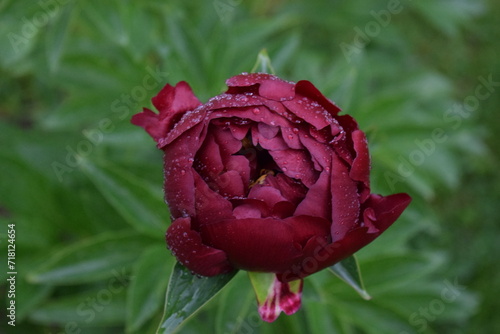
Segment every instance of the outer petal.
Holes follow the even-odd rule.
[[[352,134],[352,138],[354,145],[354,149],[356,153],[356,156],[353,161],[349,175],[354,180],[363,182],[365,186],[369,186],[370,163],[370,159],[368,149],[368,145],[365,134],[360,130],[355,130]]]
[[[272,272],[281,272],[286,270],[303,257],[302,248],[311,237],[329,234],[329,222],[322,219],[305,216],[288,217],[284,220],[271,218],[255,219],[230,219],[201,226],[201,234],[204,240],[209,240],[211,246],[225,251],[230,261],[235,267],[249,271]]]
[[[178,218],[182,216],[193,216],[195,213],[194,195],[195,191],[192,164],[193,164],[195,152],[199,149],[200,142],[195,139],[203,129],[203,123],[190,130],[187,133],[171,144],[164,147],[164,184],[165,198],[169,205],[171,213],[174,218]]]
[[[226,83],[229,86],[228,93],[235,92],[242,92],[242,90],[236,90],[232,87],[247,87],[259,85],[258,94],[263,97],[273,100],[282,101],[286,99],[292,99],[295,95],[293,83],[283,80],[273,75],[262,73],[252,73],[250,74],[243,74],[235,76],[227,80]]]
[[[168,84],[154,97],[152,99],[153,104],[160,113],[160,119],[169,119],[169,121],[175,121],[175,116],[196,108],[201,104],[192,91],[192,90],[188,83],[181,81],[174,87]]]
[[[317,102],[324,108],[329,112],[330,112],[332,116],[336,116],[341,109],[328,99],[310,82],[306,80],[302,80],[297,82],[296,87],[296,92],[303,95],[308,97]]]
[[[162,138],[166,134],[167,130],[167,121],[161,122],[159,120],[159,115],[150,110],[146,108],[143,108],[143,112],[134,115],[131,119],[131,123],[138,126],[142,127],[154,140],[158,142],[159,138]]]
[[[189,85],[185,82],[181,81],[174,87],[168,84],[154,97],[152,98],[153,104],[159,112],[159,116],[146,108],[142,113],[137,114],[132,117],[132,123],[142,127],[158,142],[160,138],[164,138],[166,135],[187,111],[193,110],[200,106],[200,102],[193,93]]]
[[[331,190],[332,198],[332,217],[331,236],[333,241],[341,240],[349,230],[351,230],[358,222],[358,218],[360,214],[360,204],[357,185],[349,176],[347,167],[344,162],[334,154],[332,157]]]
[[[394,195],[383,197],[379,195],[372,195],[366,203],[373,205],[370,216],[371,223],[376,228],[376,232],[371,233],[369,226],[359,227],[347,232],[343,238],[332,243],[327,243],[323,238],[319,237],[311,238],[304,248],[304,252],[305,256],[294,265],[277,276],[282,282],[286,282],[305,277],[330,266],[350,256],[374,240],[392,224],[401,214],[411,202],[411,198],[406,194],[394,194]]]
[[[385,231],[388,227],[394,223],[410,203],[412,198],[407,194],[403,193],[399,193],[388,196],[384,196],[373,194],[372,193],[364,206],[373,209],[373,214],[370,220],[381,232]]]
[[[293,232],[289,225],[280,220],[271,218],[256,219],[249,218],[247,219],[229,219],[210,224],[202,225],[200,231],[203,239],[207,241],[212,247],[223,250],[227,255],[230,261],[235,267],[249,271],[268,272],[279,272],[288,269],[302,254],[300,247],[294,245],[294,237]]]
[[[298,95],[292,100],[282,102],[285,107],[298,117],[317,128],[321,129],[333,123],[333,118],[321,105],[314,101],[302,96]]]
[[[227,256],[223,251],[204,245],[198,232],[191,229],[190,218],[177,218],[169,228],[166,235],[166,240],[169,248],[180,263],[197,274],[204,276],[213,276],[228,272],[234,269],[227,260]]]
[[[293,98],[295,94],[294,85],[288,82],[281,80],[272,79],[268,80],[262,82],[259,88],[259,95],[266,98],[273,100],[280,101],[289,100]]]
[[[162,148],[166,145],[171,143],[184,133],[190,129],[201,123],[206,123],[207,112],[201,106],[193,110],[185,113],[182,116],[182,117],[164,137],[158,139],[158,143],[157,147]],[[202,141],[202,138],[194,138],[198,141]]]

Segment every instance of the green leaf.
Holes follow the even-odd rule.
[[[94,165],[90,161],[86,160],[82,162],[82,169],[102,194],[130,225],[140,232],[155,237],[164,234],[169,222],[168,211],[163,200],[163,195],[160,187],[155,187],[151,185],[146,181],[126,171],[114,166],[108,164],[100,166]]]
[[[64,44],[69,28],[70,23],[75,12],[74,9],[74,3],[70,3],[62,8],[62,13],[57,13],[57,9],[53,15],[57,16],[49,26],[45,36],[45,40],[47,59],[51,71],[55,72],[58,68]]]
[[[32,283],[56,285],[86,283],[103,279],[114,276],[124,276],[123,273],[127,271],[147,246],[151,244],[151,240],[137,235],[137,233],[125,232],[112,232],[110,233],[104,233],[98,236],[84,240],[68,247],[62,249],[56,253],[50,258],[45,263],[28,274],[27,279]]]
[[[171,276],[166,296],[166,305],[161,323],[157,333],[169,334],[175,331],[198,310],[217,294],[235,275],[237,271],[211,277],[199,277],[192,274],[187,268],[176,262]]]
[[[106,284],[75,294],[67,295],[51,300],[32,311],[29,315],[29,319],[37,323],[53,326],[56,325],[67,328],[73,328],[70,332],[77,333],[81,333],[82,327],[120,325],[125,321],[126,314],[123,306],[125,302],[125,287],[117,284],[114,279],[110,279]]]
[[[364,299],[367,300],[371,299],[371,297],[367,292],[364,287],[360,270],[358,262],[355,256],[353,255],[330,267],[329,268],[332,272],[349,285]]]
[[[133,280],[127,294],[127,331],[133,332],[138,330],[150,319],[154,316],[161,306],[168,283],[168,276],[171,269],[170,263],[172,258],[166,249],[165,245],[151,247],[142,255],[133,271]]]

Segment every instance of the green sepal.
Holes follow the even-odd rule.
[[[329,270],[353,288],[363,299],[368,300],[372,298],[365,289],[362,278],[357,258],[353,255],[345,259],[330,267],[329,266]]]
[[[266,49],[264,47],[259,53],[257,57],[257,60],[251,71],[251,73],[253,73],[257,72],[262,73],[275,74],[275,71],[273,67],[272,68],[271,60],[268,54]]]

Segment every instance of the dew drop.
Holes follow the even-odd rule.
[[[258,108],[254,108],[253,107],[252,112],[257,115],[258,114],[260,113],[260,109]]]

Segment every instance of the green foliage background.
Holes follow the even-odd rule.
[[[0,289],[2,297],[0,332],[14,333],[154,333],[161,317],[166,287],[174,261],[164,246],[164,233],[170,217],[162,198],[162,156],[144,131],[129,124],[130,117],[149,102],[164,84],[187,80],[202,101],[223,91],[225,78],[251,69],[260,50],[267,47],[278,75],[289,80],[308,79],[346,111],[355,117],[368,135],[371,150],[373,191],[384,194],[405,191],[415,198],[410,207],[389,231],[358,254],[365,284],[373,299],[367,302],[326,270],[306,279],[302,310],[290,317],[282,315],[274,324],[263,323],[257,319],[255,298],[246,274],[240,272],[220,294],[181,328],[180,333],[500,333],[497,260],[500,249],[498,242],[499,160],[498,84],[472,111],[459,116],[448,111],[473,101],[482,77],[500,81],[499,3],[492,0],[402,0],[387,25],[373,14],[390,8],[392,1],[322,1],[257,1],[225,0],[194,2],[176,0],[118,1],[43,0],[39,2],[2,0],[0,6],[0,191],[1,248]],[[7,325],[5,314],[7,305],[7,227],[11,223],[16,223],[16,328]],[[449,283],[459,285],[452,301],[443,297]],[[341,46],[351,45],[346,55]],[[445,134],[435,140],[436,131]]]

